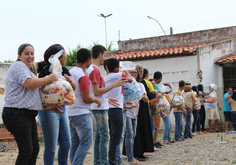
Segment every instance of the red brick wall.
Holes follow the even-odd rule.
[[[10,141],[14,140],[13,134],[12,136],[11,133],[5,128],[4,124],[0,124],[0,141]],[[38,137],[42,137],[43,136],[41,128],[38,122],[37,125]]]

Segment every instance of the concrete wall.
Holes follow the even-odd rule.
[[[140,50],[145,50],[156,49],[174,47],[188,45],[193,45],[205,43],[211,43],[220,41],[232,38],[236,38],[236,26],[231,26],[233,27],[227,27],[223,28],[206,30],[179,34],[162,36],[146,38],[123,41],[118,42],[119,46],[119,50],[123,51],[121,52],[126,52]]]

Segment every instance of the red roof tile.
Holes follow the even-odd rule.
[[[127,52],[123,52],[119,51],[118,54],[108,57],[109,58],[115,58],[122,61],[123,60],[128,60],[141,59],[145,58],[162,57],[171,56],[175,55],[192,54],[195,52],[196,52],[196,48],[200,46],[207,45],[205,44],[200,44],[198,45],[194,45],[184,46],[168,48],[159,49],[149,50],[137,51]]]
[[[215,63],[220,64],[231,62],[236,62],[236,55],[232,55],[232,56],[227,57],[216,61]]]

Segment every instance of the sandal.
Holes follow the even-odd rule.
[[[174,140],[172,140],[168,142],[172,143],[176,143],[175,142]]]
[[[152,156],[154,154],[150,153],[145,153],[142,155],[147,156]]]
[[[128,162],[128,164],[134,164],[132,165],[141,164],[143,163],[137,160],[135,158],[133,162]]]

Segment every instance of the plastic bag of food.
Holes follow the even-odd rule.
[[[164,95],[163,98],[160,99],[158,104],[156,106],[156,111],[157,113],[163,111],[166,113],[168,113],[170,110],[170,105],[166,98],[165,97]]]
[[[75,103],[75,97],[74,92],[69,82],[68,82],[62,77],[60,77],[58,81],[51,82],[42,86],[40,89],[41,97],[43,105],[51,104],[66,105],[71,105]]]
[[[171,99],[171,104],[175,106],[178,106],[184,103],[184,101],[183,97],[176,94],[174,94],[172,101]]]
[[[56,74],[59,78],[59,80],[57,81],[51,82],[44,85],[40,88],[40,91],[42,103],[44,105],[50,104],[67,105],[71,105],[75,103],[75,97],[74,92],[69,82],[68,83],[64,77],[63,77],[61,73],[62,71],[62,67],[58,59],[62,54],[63,52],[63,50],[60,51],[50,57],[49,61],[51,64],[49,71]]]
[[[136,99],[140,100],[142,96],[142,94],[140,86],[134,78],[132,76],[132,82],[130,83],[125,84],[125,86],[123,88],[124,99],[124,103],[128,102],[129,101],[136,100]]]
[[[205,100],[208,102],[213,103],[217,101],[217,97],[215,93],[216,92],[212,92],[208,95],[210,96]]]
[[[201,106],[199,99],[197,102],[193,103],[193,109],[196,110],[200,110]]]

